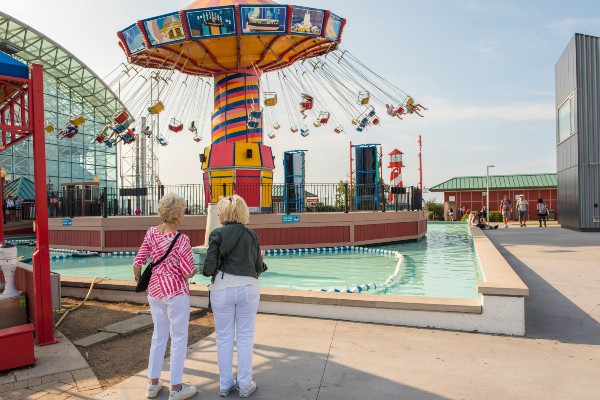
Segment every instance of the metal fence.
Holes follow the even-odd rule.
[[[142,188],[111,188],[89,187],[76,188],[66,187],[57,192],[51,193],[48,200],[49,208],[49,217],[114,216],[156,215],[158,203],[162,197],[168,193],[176,193],[183,197],[186,202],[186,213],[192,215],[201,215],[206,213],[206,195],[211,202],[216,202],[222,197],[226,197],[235,193],[245,198],[250,204],[257,203],[258,207],[251,207],[252,213],[302,213],[325,212],[382,211],[422,210],[421,190],[414,187],[390,189],[388,185],[356,185],[351,188],[346,182],[337,184],[307,184],[301,185],[289,184],[259,185],[253,184],[233,185],[229,184],[213,185],[206,193],[204,185],[165,185]]]

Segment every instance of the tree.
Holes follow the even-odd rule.
[[[436,220],[440,221],[444,220],[444,206],[442,203],[438,203],[433,199],[428,199],[425,204],[425,206],[426,210],[430,212],[430,219],[432,220]]]

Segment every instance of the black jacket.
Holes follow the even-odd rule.
[[[238,223],[229,223],[212,231],[209,237],[209,246],[204,264],[203,271],[203,276],[214,276],[219,270],[230,274],[258,278],[259,275],[266,270],[260,250],[259,238],[253,231]]]

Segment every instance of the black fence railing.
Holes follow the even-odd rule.
[[[422,210],[421,191],[416,187],[391,188],[387,185],[356,185],[351,188],[348,183],[330,184],[276,184],[272,185],[238,184],[225,184],[214,185],[206,191],[204,185],[166,185],[138,188],[65,187],[60,191],[51,193],[48,200],[49,208],[49,217],[114,216],[156,215],[158,202],[165,194],[173,192],[182,196],[187,203],[186,214],[199,215],[206,213],[206,197],[213,203],[236,192],[246,200],[252,213],[299,213],[324,212],[381,211]]]

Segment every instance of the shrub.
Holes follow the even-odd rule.
[[[489,214],[489,222],[502,222],[503,220],[501,212],[497,211],[490,211]]]

